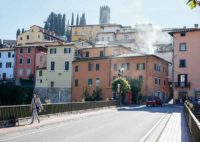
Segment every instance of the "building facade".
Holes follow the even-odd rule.
[[[9,80],[14,79],[14,71],[15,61],[14,63],[15,59],[15,55],[14,48],[0,48],[0,80]]]
[[[74,60],[75,56],[75,49],[76,51],[74,44],[69,43],[69,44],[58,45],[50,46],[48,47],[47,56],[47,65],[45,69],[39,68],[41,69],[37,69],[36,78],[36,85],[35,87],[38,92],[40,95],[43,101],[45,100],[49,100],[54,103],[57,102],[67,102],[71,101],[71,97],[72,71],[72,61]]]
[[[35,73],[37,68],[41,68],[46,67],[46,51],[47,51],[46,47],[40,46],[28,45],[30,46],[17,46],[15,49],[15,76],[16,80],[23,79],[28,79],[35,80]]]
[[[174,100],[183,100],[189,97],[193,98],[198,97],[200,97],[200,78],[199,73],[200,73],[198,68],[199,64],[198,61],[200,61],[200,51],[199,47],[200,41],[199,39],[200,35],[200,31],[198,27],[194,27],[196,28],[186,28],[173,30],[170,34],[173,38],[173,48],[174,46],[173,55],[173,62],[174,66],[173,70],[174,94]]]
[[[127,78],[140,79],[143,83],[141,93],[144,96],[148,96],[152,95],[159,96],[162,100],[168,99],[169,95],[168,76],[168,62],[154,55],[150,55],[128,54],[124,54],[116,56],[112,56],[106,55],[108,56],[87,57],[79,58],[73,62],[73,66],[74,72],[73,71],[72,94],[72,101],[80,101],[84,99],[84,95],[83,93],[85,89],[89,90],[89,94],[98,88],[102,89],[104,99],[109,99],[113,97],[112,86],[112,81],[118,76],[120,68],[123,68],[123,76]],[[88,75],[82,75],[86,73]]]

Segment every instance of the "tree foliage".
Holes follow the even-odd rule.
[[[120,95],[121,93],[124,94],[128,93],[131,89],[129,82],[124,78],[122,77],[118,77],[113,81],[112,85],[112,89],[116,94],[117,92],[120,91]],[[120,84],[120,90],[119,90],[118,89],[118,84]]]
[[[192,9],[197,8],[195,7],[200,6],[200,1],[198,0],[188,0],[188,2],[186,4]]]
[[[72,13],[71,24],[73,27],[74,23],[74,13]]]
[[[56,35],[60,36],[64,36],[65,34],[65,28],[66,16],[64,13],[63,15],[59,13],[60,14],[57,14],[53,12],[50,13],[52,14],[50,14],[45,22],[44,29],[52,31],[54,31]]]
[[[21,33],[20,29],[18,29],[16,33],[16,39]]]
[[[94,89],[91,95],[90,93],[90,89],[89,88],[85,88],[83,91],[83,93],[85,101],[99,101],[103,100],[103,96],[102,98],[103,95],[102,90],[103,89],[99,88],[95,90]]]

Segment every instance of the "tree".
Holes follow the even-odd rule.
[[[72,13],[71,24],[73,27],[74,23],[74,13]]]
[[[118,93],[119,97],[120,105],[122,101],[123,104],[124,97],[131,89],[129,82],[124,78],[122,77],[118,77],[113,81],[112,85],[112,89],[114,93]]]
[[[65,33],[66,26],[65,28],[66,17],[65,13],[62,18],[62,30],[61,34],[64,35],[65,35],[66,31]]]
[[[197,8],[195,7],[200,6],[200,1],[198,0],[188,0],[188,2],[186,4],[192,9]]]
[[[22,27],[22,33],[26,32],[25,31],[24,27],[23,29]]]
[[[0,39],[0,45],[2,45],[2,39]]]
[[[132,94],[132,102],[138,103],[139,94],[141,90],[142,86],[142,81],[138,80],[139,79],[134,79],[128,78],[128,81],[130,85]]]
[[[16,38],[21,34],[20,29],[18,29],[16,33]]]
[[[76,22],[76,26],[80,25],[79,24],[79,15],[77,14]]]
[[[86,25],[86,22],[85,13],[83,13],[80,19],[80,25]]]

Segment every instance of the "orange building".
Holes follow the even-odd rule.
[[[131,53],[129,54],[124,54],[116,56],[105,56],[99,57],[81,58],[74,61],[73,64],[74,72],[73,70],[72,93],[72,101],[81,101],[84,97],[83,92],[85,88],[88,88],[90,94],[98,87],[102,88],[103,94],[103,99],[109,99],[113,97],[112,88],[112,82],[115,77],[117,77],[120,69],[123,68],[123,76],[128,78],[139,79],[143,81],[141,93],[144,96],[148,96],[153,95],[158,96],[164,100],[168,98],[169,91],[168,82],[168,62],[154,55],[144,55]]]
[[[200,72],[198,68],[199,67],[200,55],[200,47],[199,49],[200,41],[200,29],[196,23],[194,28],[188,28],[176,29],[170,32],[171,36],[172,35],[173,39],[174,53],[173,51],[174,56],[173,60],[174,66],[173,72],[174,88],[174,100],[181,99],[185,99],[189,97],[200,97]]]

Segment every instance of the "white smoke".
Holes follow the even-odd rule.
[[[150,54],[154,54],[156,49],[157,49],[156,44],[167,44],[171,43],[171,39],[168,33],[162,32],[162,29],[158,27],[154,26],[151,24],[138,24],[135,26],[136,32],[135,38],[137,49],[137,50],[142,52],[143,53]]]

